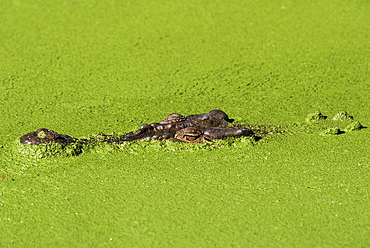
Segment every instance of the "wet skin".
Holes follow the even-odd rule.
[[[38,145],[38,144],[51,142],[64,143],[73,143],[77,140],[67,135],[59,134],[56,132],[52,130],[44,128],[40,128],[34,132],[31,132],[26,134],[21,137],[20,138],[20,142],[24,144],[34,145]]]
[[[111,136],[104,136],[98,137],[103,141],[111,143],[117,143],[127,141],[132,141],[145,139],[170,140],[177,142],[199,143],[202,142],[211,141],[215,139],[224,139],[228,137],[247,136],[253,135],[252,130],[246,128],[232,127],[228,127],[227,124],[233,122],[233,119],[229,119],[226,113],[220,110],[212,110],[207,113],[194,115],[189,115],[185,117],[180,114],[174,113],[169,115],[159,123],[143,124],[137,131],[128,133],[118,138],[114,138]],[[72,143],[76,142],[83,143],[88,143],[88,139],[76,139],[69,136],[61,134],[49,129],[41,128],[34,132],[27,133],[20,138],[20,142],[24,144],[35,145],[51,142],[64,143]]]

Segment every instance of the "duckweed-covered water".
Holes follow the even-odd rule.
[[[370,223],[370,184],[369,129],[370,117],[369,48],[368,44],[370,4],[365,1],[239,1],[80,1],[76,2],[54,1],[0,0],[0,173],[0,247],[358,247],[369,247]],[[39,128],[47,128],[79,138],[91,137],[97,133],[120,135],[138,129],[141,124],[161,121],[169,113],[192,114],[204,113],[219,108],[236,120],[235,125],[244,125],[261,131],[259,139],[240,138],[204,144],[186,144],[150,141],[129,142],[117,145],[97,144],[93,146],[63,148],[51,146],[30,147],[19,144],[18,137]]]

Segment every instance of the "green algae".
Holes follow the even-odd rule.
[[[0,181],[1,236],[0,246],[9,247],[195,247],[367,247],[369,234],[369,129],[358,127],[370,124],[369,93],[368,1],[317,1],[309,2],[289,1],[282,3],[267,0],[259,1],[144,1],[138,2],[100,1],[54,2],[53,1],[2,1],[0,20],[0,69],[0,170],[8,176]],[[218,141],[213,144],[186,144],[146,141],[115,146],[101,144],[86,148],[77,156],[63,156],[74,152],[51,152],[44,148],[52,156],[40,159],[19,152],[19,144],[13,141],[22,135],[43,126],[76,137],[85,137],[94,133],[131,132],[142,124],[160,120],[170,113],[193,114],[205,112],[216,108],[222,109],[233,118],[260,131],[258,142],[247,139]],[[317,110],[330,117],[306,123],[305,116]],[[334,115],[344,109],[357,119],[331,120]],[[319,135],[323,131],[336,127],[345,132],[338,135]]]
[[[45,138],[46,136],[44,131],[40,131],[42,132],[39,132],[37,136],[40,138]]]
[[[44,143],[39,145],[29,145],[21,144],[17,140],[18,152],[22,155],[23,155],[35,158],[43,158],[54,157],[67,156],[65,157],[71,156],[75,156],[81,154],[83,149],[81,144],[75,143],[71,143],[65,144],[52,142],[48,143]]]
[[[339,128],[335,127],[336,128],[330,128],[321,132],[321,135],[337,135],[343,133]]]
[[[306,121],[309,122],[313,122],[326,119],[328,117],[324,116],[321,112],[317,112],[310,114],[306,117]]]
[[[346,127],[345,130],[346,132],[357,131],[362,129],[366,127],[362,126],[360,122],[358,121],[354,121],[356,122],[353,122]]]
[[[339,120],[341,121],[348,120],[353,120],[353,116],[351,116],[345,111],[341,111],[337,113],[333,118],[333,120],[337,120],[335,121]]]

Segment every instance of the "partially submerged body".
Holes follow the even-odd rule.
[[[195,115],[190,115],[185,117],[179,114],[175,113],[169,115],[159,123],[143,124],[137,131],[128,133],[117,138],[106,136],[100,139],[104,142],[115,143],[147,139],[168,140],[179,142],[197,143],[211,141],[215,139],[225,139],[229,137],[245,136],[249,136],[253,135],[253,131],[247,128],[233,127],[226,126],[234,120],[228,118],[227,114],[220,110],[212,110],[207,113]],[[90,141],[87,139],[78,139],[65,135],[61,134],[49,129],[41,128],[34,132],[28,133],[19,138],[21,143],[31,145],[38,145],[44,143],[54,142],[59,143],[78,143],[85,144]]]
[[[33,145],[38,145],[44,143],[54,142],[59,143],[73,143],[77,140],[67,135],[59,134],[56,132],[52,130],[44,128],[40,128],[34,132],[31,132],[26,134],[21,137],[20,138],[20,142],[24,144]]]

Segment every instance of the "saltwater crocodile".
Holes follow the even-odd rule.
[[[137,131],[128,133],[119,137],[116,137],[108,135],[103,135],[99,137],[101,141],[111,143],[119,143],[127,141],[133,141],[145,139],[168,140],[179,142],[197,143],[211,141],[217,139],[226,139],[227,137],[248,136],[252,136],[254,132],[250,129],[241,127],[230,127],[227,125],[235,120],[229,118],[227,114],[220,110],[212,110],[206,113],[194,115],[189,115],[185,117],[181,114],[175,113],[169,115],[159,123],[143,124]],[[89,139],[80,139],[74,138],[68,135],[60,134],[52,130],[44,128],[42,128],[32,132],[28,133],[19,138],[22,144],[35,145],[52,142],[65,144],[72,143],[78,143],[85,144],[89,143]]]

